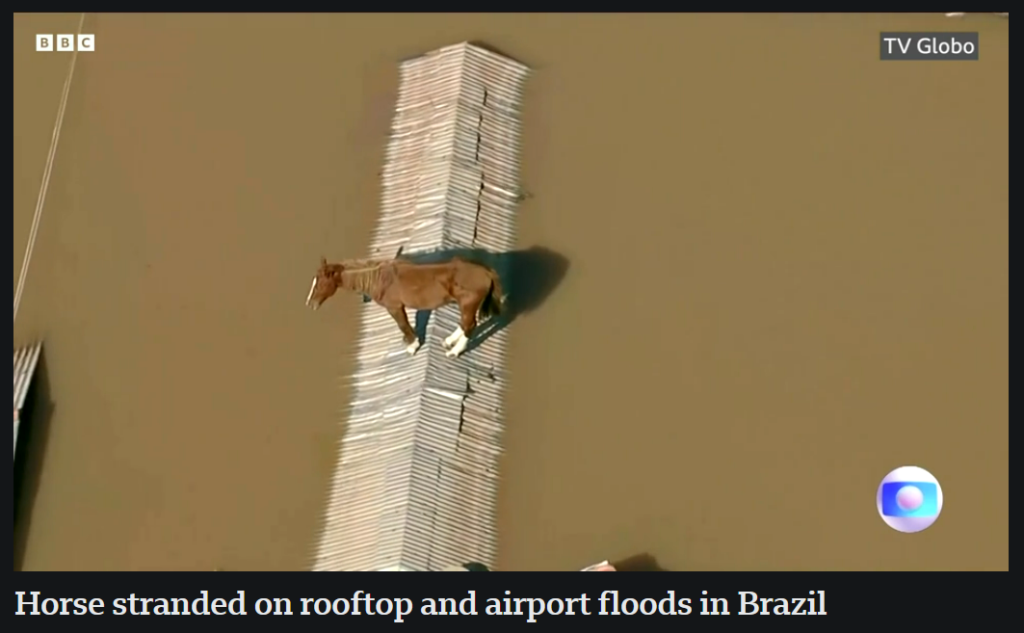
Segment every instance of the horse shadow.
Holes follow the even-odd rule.
[[[14,498],[13,521],[13,571],[22,570],[28,537],[32,523],[33,507],[38,493],[50,432],[50,424],[56,406],[50,396],[50,387],[46,362],[46,347],[41,351],[20,418],[20,423],[13,467],[13,494]]]
[[[505,303],[502,313],[480,324],[471,336],[465,352],[470,351],[495,334],[509,326],[518,318],[539,308],[555,290],[568,272],[569,262],[563,255],[544,247],[534,246],[527,249],[498,253],[483,249],[469,248],[445,249],[416,253],[399,253],[398,258],[421,264],[445,262],[458,257],[488,266],[498,273],[505,296]],[[425,340],[426,330],[431,311],[419,310],[416,315],[414,327],[421,341]]]

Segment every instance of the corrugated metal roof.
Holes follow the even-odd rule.
[[[447,359],[440,341],[458,326],[458,311],[453,305],[434,312],[429,322],[424,347],[412,358],[406,354],[392,318],[376,304],[364,305],[347,426],[313,563],[314,570],[438,570],[472,561],[493,567],[497,550],[496,521],[499,459],[501,448],[506,333],[500,331],[458,360]],[[381,210],[371,247],[371,257],[391,256],[401,246],[406,253],[469,247],[508,252],[515,244],[515,214],[519,199],[520,108],[528,67],[467,43],[441,49],[401,64],[398,101],[386,154]]]
[[[14,447],[11,454],[16,452],[17,441],[20,422],[20,412],[24,405],[26,397],[38,363],[42,347],[41,342],[18,349],[13,351],[13,389],[14,393],[13,410],[13,427]]]

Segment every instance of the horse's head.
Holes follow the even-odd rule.
[[[311,307],[315,310],[319,308],[321,304],[333,295],[337,290],[341,284],[341,277],[343,266],[339,264],[329,264],[326,259],[322,257],[320,265],[312,282],[306,302],[307,306]]]

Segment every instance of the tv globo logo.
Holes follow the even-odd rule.
[[[903,533],[916,533],[928,528],[936,521],[942,509],[943,501],[942,489],[937,479],[929,472],[921,468],[913,466],[904,466],[894,470],[884,477],[877,491],[877,509],[883,521],[892,528]]]
[[[95,35],[91,34],[36,34],[36,52],[49,51],[63,51],[70,52],[76,50],[82,52],[91,52],[95,51]]]

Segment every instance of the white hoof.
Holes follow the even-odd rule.
[[[406,352],[411,356],[415,355],[421,345],[420,341],[417,340],[410,344],[406,348]]]
[[[450,349],[446,352],[446,356],[450,358],[456,358],[464,352],[468,344],[468,338],[463,335],[456,341]]]
[[[464,336],[463,331],[460,327],[453,331],[449,336],[444,339],[443,343],[445,348],[449,349],[458,342],[458,340]]]

